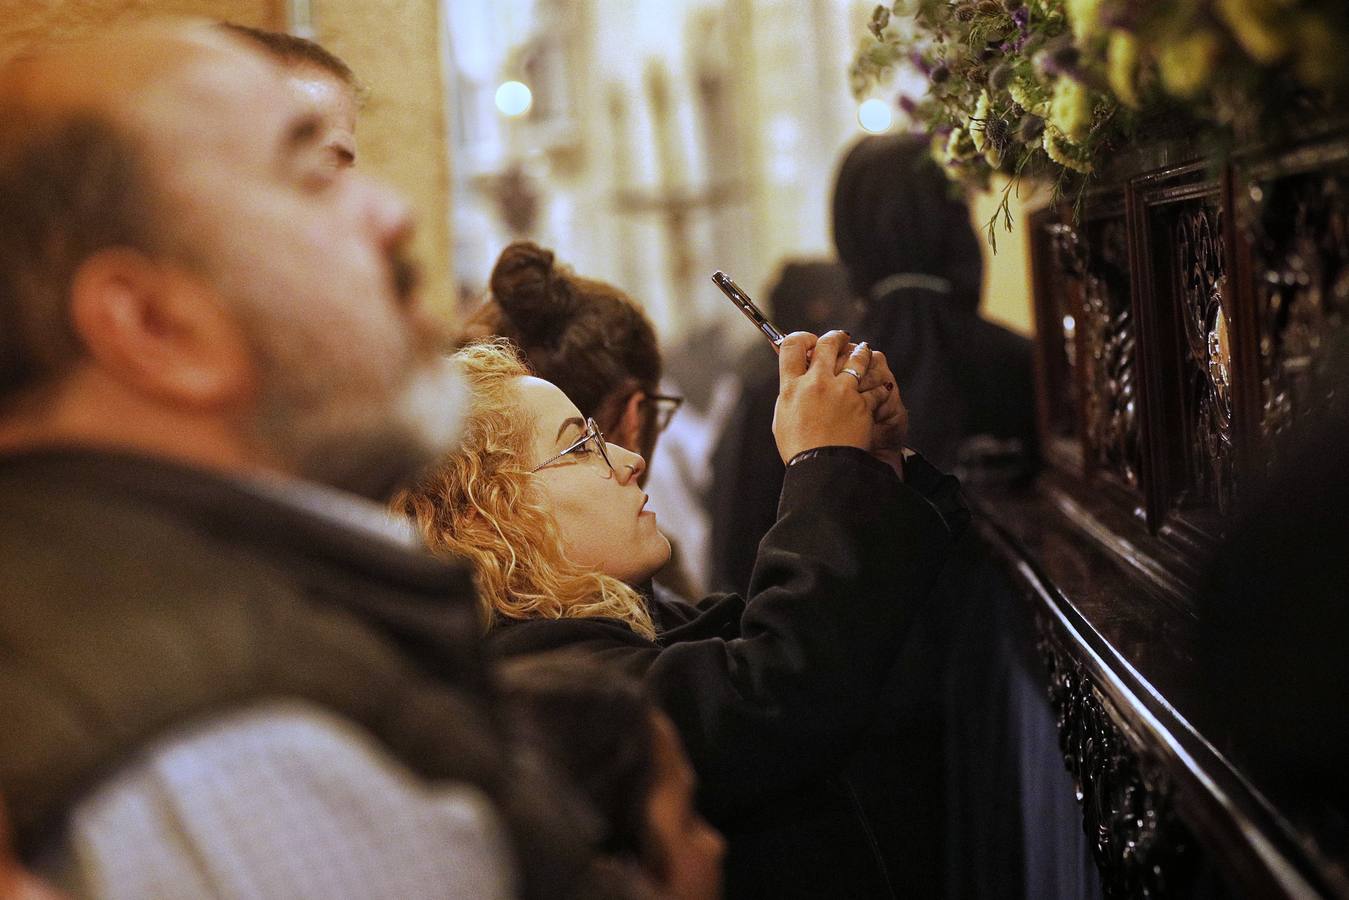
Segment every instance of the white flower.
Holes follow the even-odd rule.
[[[1090,160],[1083,158],[1081,149],[1073,145],[1061,131],[1051,122],[1047,122],[1043,138],[1043,148],[1051,160],[1064,167],[1083,174],[1089,174],[1093,169]]]
[[[968,129],[976,150],[982,153],[987,148],[986,124],[990,111],[990,100],[987,90],[980,93],[974,112],[969,122]]]
[[[1074,79],[1063,76],[1056,82],[1048,118],[1060,132],[1076,143],[1083,143],[1091,129],[1093,112],[1091,95],[1085,87]]]

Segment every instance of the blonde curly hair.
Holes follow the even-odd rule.
[[[650,640],[656,633],[643,595],[617,579],[578,564],[567,557],[563,538],[528,469],[535,422],[523,414],[514,381],[531,373],[512,344],[500,338],[467,345],[453,356],[469,384],[472,398],[460,446],[431,469],[413,488],[401,492],[392,503],[392,510],[412,518],[433,553],[466,559],[475,571],[480,605],[488,629],[498,617],[509,619],[606,617],[619,619]]]

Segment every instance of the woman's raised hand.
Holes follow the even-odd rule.
[[[861,381],[861,388],[865,394],[873,394],[878,401],[873,413],[872,451],[878,455],[891,452],[898,453],[904,449],[908,426],[908,415],[884,353],[880,351],[873,351],[870,355],[870,365]]]
[[[863,391],[863,381],[871,366],[872,352],[864,343],[848,352],[848,335],[841,331],[831,331],[818,338],[807,332],[796,332],[787,337],[779,350],[780,389],[774,416],[773,431],[782,461],[787,462],[802,451],[824,446],[851,446],[866,450],[872,449],[876,412],[882,405],[886,392],[884,387]]]

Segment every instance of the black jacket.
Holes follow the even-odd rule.
[[[296,698],[324,707],[366,729],[407,766],[425,777],[474,783],[494,799],[519,847],[530,894],[553,897],[585,861],[575,823],[548,811],[550,787],[519,768],[496,723],[468,573],[331,511],[342,503],[324,494],[327,512],[306,504],[293,487],[283,490],[135,456],[64,450],[0,457],[0,785],[22,850],[32,856],[60,836],[64,814],[137,751],[176,727],[271,699]]]
[[[870,722],[892,661],[943,560],[964,509],[954,503],[955,481],[915,463],[912,482],[943,502],[935,504],[867,453],[849,448],[826,448],[805,454],[787,469],[778,520],[761,545],[748,602],[732,595],[706,598],[697,608],[657,602],[652,612],[665,629],[653,643],[620,622],[602,618],[523,621],[497,627],[488,641],[494,654],[515,655],[580,647],[644,679],[680,731],[699,777],[701,807],[728,836],[728,896],[884,896],[890,889],[854,795],[836,775],[853,742]]]

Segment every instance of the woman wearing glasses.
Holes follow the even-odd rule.
[[[462,446],[394,505],[415,520],[432,549],[466,558],[475,569],[493,652],[503,657],[579,648],[639,676],[681,733],[699,779],[701,808],[728,838],[727,878],[730,896],[888,896],[903,874],[884,871],[856,797],[836,775],[850,743],[867,724],[908,625],[942,564],[960,513],[953,482],[915,458],[896,464],[907,421],[883,356],[863,346],[850,350],[842,331],[819,337],[798,332],[783,345],[775,437],[787,468],[778,522],[762,543],[748,599],[726,594],[658,613],[637,588],[664,563],[669,550],[638,482],[645,464],[641,456],[605,441],[597,424],[553,384],[533,377],[504,343],[471,345],[457,354],[474,395]]]

